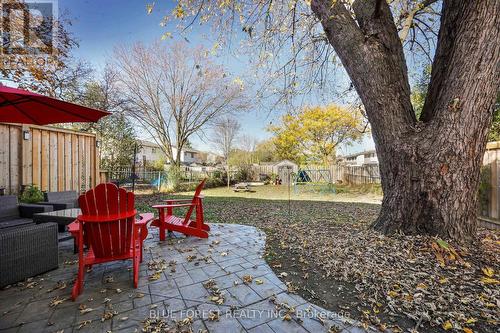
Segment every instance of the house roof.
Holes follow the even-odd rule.
[[[365,151],[360,152],[353,154],[346,155],[342,156],[339,156],[339,158],[347,158],[356,157],[358,156],[367,154],[376,153],[376,150],[367,150]]]
[[[160,148],[161,147],[157,144],[156,143],[144,140],[137,140],[138,143],[143,146],[156,148]],[[185,152],[191,152],[198,153],[201,151],[191,148],[183,148],[182,150]],[[171,147],[175,148],[175,146],[173,146]]]
[[[143,146],[159,148],[159,145],[155,143],[149,141],[143,140],[137,140],[138,143]]]
[[[281,165],[285,164],[297,166],[297,164],[289,160],[285,159],[286,160],[279,161],[274,164],[275,165]]]
[[[292,161],[285,159],[284,160],[273,162],[262,162],[258,164],[261,165],[265,165],[274,166],[282,164],[287,164],[297,166],[297,164]]]

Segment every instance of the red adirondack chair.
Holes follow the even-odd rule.
[[[139,264],[142,260],[142,244],[147,235],[147,224],[155,216],[150,213],[140,215],[141,219],[137,221],[135,217],[137,213],[134,207],[134,194],[111,183],[104,183],[97,186],[79,197],[79,203],[82,213],[74,222],[69,225],[69,230],[75,238],[79,248],[79,258],[78,275],[72,291],[72,299],[75,300],[82,291],[86,267],[111,261],[132,259],[133,265],[134,288],[137,288],[139,268]],[[89,250],[84,255],[84,243]]]
[[[166,204],[151,206],[159,210],[159,218],[154,220],[150,225],[159,228],[159,235],[161,241],[165,240],[165,231],[176,231],[188,235],[196,236],[202,238],[208,238],[208,232],[210,228],[204,221],[202,201],[203,197],[200,193],[205,183],[206,179],[204,179],[196,188],[195,193],[192,199],[172,199],[166,200]],[[181,218],[173,215],[173,208],[177,208],[179,207],[189,207],[189,208],[185,216]],[[194,210],[196,214],[196,218],[194,221],[190,218]]]

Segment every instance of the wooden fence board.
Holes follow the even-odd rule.
[[[41,131],[38,129],[32,129],[32,184],[38,186],[40,189],[41,183],[41,171],[42,173],[41,166]]]
[[[72,162],[71,157],[72,159],[71,149],[72,151],[71,142],[71,134],[65,133],[64,136],[64,172],[65,176],[64,187],[66,189],[71,189],[72,187]]]
[[[49,141],[50,136],[50,132],[46,131],[42,131],[41,136],[41,148],[42,146],[41,155],[41,183],[40,187],[42,191],[49,191],[49,167],[50,139]]]
[[[58,191],[57,186],[57,174],[58,166],[57,153],[58,149],[57,144],[57,133],[52,131],[49,134],[50,141],[49,146],[49,156],[50,160],[49,167],[49,191]]]
[[[9,132],[10,143],[9,148],[10,157],[9,158],[9,191],[12,192],[19,188],[22,179],[20,176],[21,167],[20,158],[21,148],[20,146],[21,142],[21,128],[17,127],[10,127]]]
[[[21,172],[22,177],[21,184],[33,184],[32,165],[32,148],[33,150],[32,140],[24,140],[24,134],[25,132],[31,137],[32,134],[28,126],[22,126],[22,134],[23,138],[21,138],[22,143],[21,146],[22,152],[21,150],[22,155],[21,162],[22,174]]]
[[[90,161],[91,163],[90,157],[91,153],[90,146],[90,140],[87,138],[85,138],[85,154],[88,158],[87,160],[86,158],[85,169],[85,185],[86,189],[87,187],[91,182],[91,178],[90,180],[91,174],[91,170]]]
[[[80,191],[79,184],[79,179],[80,175],[79,170],[79,143],[78,136],[74,135],[71,135],[72,147],[72,184],[71,189],[73,190]]]
[[[83,137],[78,137],[79,153],[79,161],[78,166],[79,170],[78,187],[78,191],[81,191],[85,183],[85,165],[86,160],[84,159],[85,151],[85,141]]]
[[[0,188],[7,189],[9,184],[9,151],[3,148],[0,152]],[[0,124],[0,147],[9,147],[9,127],[5,125]]]
[[[65,187],[65,181],[64,183],[65,178],[64,153],[64,133],[59,132],[58,134],[57,132],[57,191],[63,191]]]

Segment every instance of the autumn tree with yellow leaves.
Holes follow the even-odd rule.
[[[280,124],[276,126],[272,126],[268,129],[275,135],[273,139],[279,158],[292,160],[300,164],[315,163],[328,164],[334,162],[337,148],[342,144],[348,144],[361,139],[363,131],[363,118],[360,112],[332,104],[325,106],[311,106],[303,108],[295,115],[289,114],[283,115]]]

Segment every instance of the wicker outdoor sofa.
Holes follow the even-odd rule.
[[[47,206],[27,204],[22,204],[18,205],[16,196],[0,196],[0,287],[8,285],[45,272],[54,269],[58,267],[58,227],[56,223],[52,223],[34,224],[31,218],[34,213],[48,212],[53,210],[51,206]]]
[[[37,205],[47,205],[52,206],[54,211],[67,209],[74,208],[79,208],[78,199],[79,195],[78,195],[77,191],[61,191],[57,192],[44,192],[44,201],[40,202],[37,202]]]

